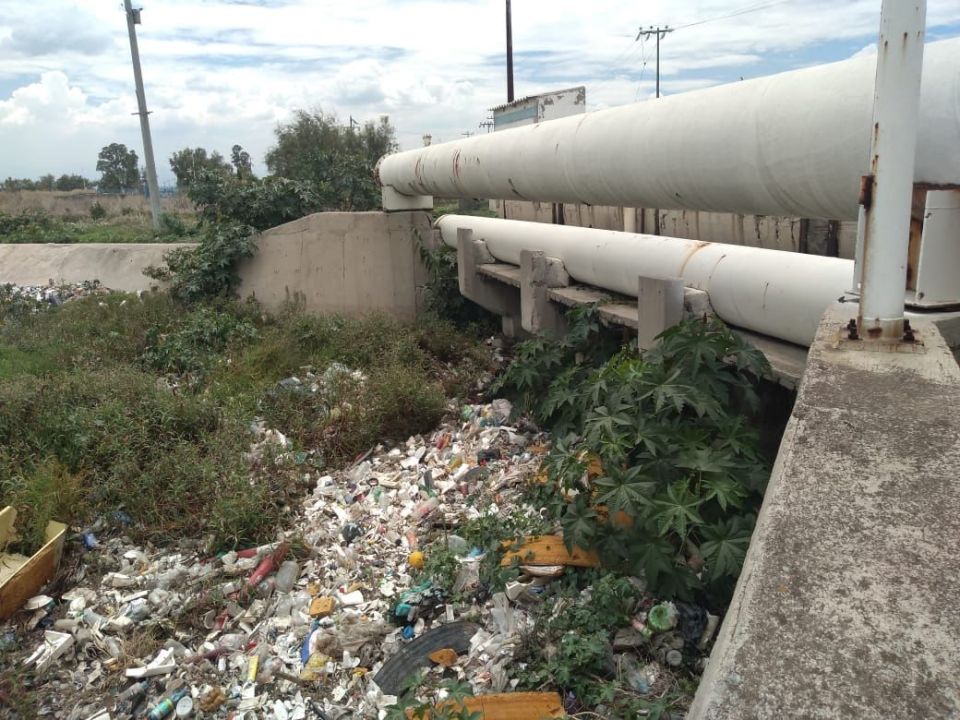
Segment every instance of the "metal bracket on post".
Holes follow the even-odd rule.
[[[656,278],[640,276],[638,286],[638,347],[643,351],[655,346],[657,336],[667,329],[681,322],[684,314],[684,287],[683,280],[679,278]]]
[[[570,280],[561,260],[547,257],[543,252],[523,250],[520,256],[521,281],[520,286],[521,308],[521,324],[524,330],[534,334],[541,333],[556,337],[564,333],[566,325],[564,312],[548,298],[548,289],[569,286]]]

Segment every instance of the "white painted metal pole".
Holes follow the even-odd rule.
[[[857,219],[860,177],[868,173],[876,56],[864,56],[837,63],[665,97],[656,102],[643,102],[492,133],[386,156],[378,169],[381,185],[407,196],[471,197],[724,212],[848,220]],[[928,44],[924,59],[919,142],[916,149],[916,181],[941,185],[960,182],[960,44],[960,38]]]
[[[152,215],[153,227],[159,229],[161,211],[158,186],[149,120],[138,50],[138,46],[135,27],[136,21],[135,12],[132,7],[131,0],[124,0],[136,89],[143,144],[149,197]]]
[[[883,0],[876,75],[869,174],[864,183],[862,223],[861,296],[858,324],[862,338],[899,338],[903,333],[904,301],[908,256],[921,78],[923,65],[926,0]]]
[[[686,286],[708,291],[713,307],[721,318],[736,326],[802,345],[810,345],[825,309],[847,292],[853,267],[853,261],[813,255],[660,236],[538,223],[446,214],[436,222],[445,243],[456,248],[457,229],[470,229],[474,240],[483,240],[494,259],[519,265],[522,250],[539,251],[562,261],[569,276],[577,281],[634,297],[638,294],[638,276],[681,278]]]

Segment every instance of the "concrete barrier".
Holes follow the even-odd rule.
[[[379,212],[351,213],[317,213],[266,231],[259,237],[257,254],[240,266],[241,284],[238,291],[241,297],[255,297],[269,312],[278,310],[291,301],[312,312],[353,315],[382,310],[402,320],[414,320],[422,307],[420,289],[428,278],[419,257],[418,238],[429,240],[434,237],[429,214],[422,212],[383,213]],[[149,289],[159,284],[141,272],[149,265],[162,265],[164,253],[189,244],[90,244],[0,244],[0,283],[40,285],[98,280],[107,288],[131,292]]]
[[[50,282],[55,284],[99,280],[105,287],[128,292],[147,290],[157,285],[157,281],[144,276],[142,270],[149,265],[162,265],[164,254],[174,248],[189,246],[189,244],[157,243],[85,243],[81,244],[0,244],[0,283],[13,283],[27,285],[44,285]]]
[[[264,232],[258,240],[258,254],[240,266],[242,282],[238,292],[243,297],[254,296],[267,310],[276,311],[288,302],[295,302],[312,312],[329,312],[353,315],[376,310],[384,311],[404,320],[414,320],[420,308],[420,288],[428,277],[420,262],[417,241],[418,236],[426,240],[433,237],[429,214],[422,212],[369,212],[357,213],[331,212],[311,215]]]
[[[810,352],[806,371],[780,449],[736,590],[687,720],[945,718],[960,718],[960,563],[955,546],[960,533],[960,488],[955,470],[960,462],[960,419],[951,409],[960,404],[960,370],[937,328],[929,320],[912,320],[919,343],[870,352],[862,343],[847,340],[843,329],[856,310],[847,303],[828,310]]]

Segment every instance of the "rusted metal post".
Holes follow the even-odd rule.
[[[926,0],[883,0],[875,86],[871,148],[871,168],[861,185],[861,230],[863,241],[858,325],[863,339],[898,338],[903,334],[904,299],[907,269],[921,77],[923,61]]]

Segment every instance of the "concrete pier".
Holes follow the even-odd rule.
[[[695,720],[728,720],[744,718],[960,718],[960,475],[960,369],[937,328],[931,322],[913,321],[921,346],[870,353],[847,340],[842,328],[855,313],[854,305],[838,305],[827,311],[814,342],[738,586],[688,718]]]

